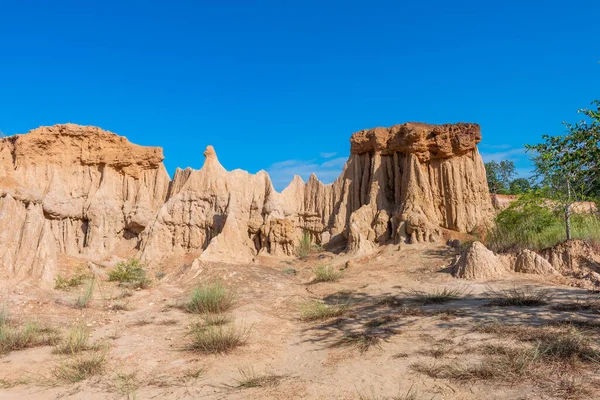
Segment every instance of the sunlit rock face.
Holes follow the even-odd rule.
[[[258,255],[291,256],[302,238],[307,237],[315,244],[339,243],[353,253],[369,252],[386,243],[434,241],[442,229],[469,232],[488,225],[493,213],[482,160],[475,145],[481,140],[480,127],[474,124],[431,125],[418,123],[408,123],[391,127],[359,131],[351,136],[351,154],[339,178],[331,184],[323,184],[313,175],[306,183],[298,176],[281,192],[275,191],[268,173],[261,171],[255,175],[241,170],[227,171],[222,167],[212,146],[206,148],[201,170],[178,169],[171,181],[164,167],[161,148],[134,145],[125,138],[99,128],[69,124],[44,127],[0,140],[0,233],[6,244],[0,252],[0,261],[9,275],[32,274],[47,280],[52,276],[58,254],[96,259],[128,248],[149,263],[162,264],[173,258],[192,254],[205,261],[250,262]]]

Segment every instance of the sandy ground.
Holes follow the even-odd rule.
[[[19,286],[4,290],[1,295],[10,315],[20,321],[35,320],[66,333],[71,326],[82,323],[89,327],[93,341],[107,345],[106,366],[102,374],[71,385],[57,381],[52,371],[65,357],[54,353],[51,346],[32,348],[0,356],[0,399],[359,399],[401,398],[411,392],[415,399],[557,399],[570,397],[535,381],[478,380],[461,382],[431,378],[414,370],[411,366],[418,362],[430,365],[476,363],[482,357],[472,348],[495,339],[473,330],[474,326],[494,318],[505,324],[537,326],[542,323],[577,318],[600,323],[599,314],[555,311],[549,306],[527,307],[489,307],[483,295],[490,288],[508,288],[518,286],[547,287],[554,294],[553,303],[592,296],[588,291],[564,286],[548,286],[540,278],[521,274],[500,281],[468,282],[452,278],[447,268],[456,254],[447,246],[406,246],[400,251],[390,247],[345,269],[339,281],[312,284],[313,268],[319,264],[344,265],[345,259],[326,253],[315,254],[304,260],[271,260],[251,265],[203,265],[200,270],[191,271],[184,266],[174,267],[148,289],[134,291],[130,297],[114,300],[123,291],[114,283],[100,279],[90,307],[78,310],[71,305],[80,288],[68,292]],[[229,315],[234,325],[247,332],[245,344],[226,354],[206,354],[190,352],[186,347],[190,323],[200,318],[177,307],[198,282],[220,278],[237,293],[237,301]],[[313,322],[301,321],[299,309],[309,299],[321,299],[327,303],[350,304],[349,311],[342,317]],[[446,287],[463,289],[469,296],[440,305],[416,305],[410,290],[435,291]],[[345,335],[364,331],[366,323],[382,317],[394,317],[383,326],[373,330],[379,342],[365,351],[354,345],[343,345],[338,342]],[[588,393],[576,394],[570,398],[600,398],[598,369],[596,365],[581,373],[582,384]],[[237,388],[241,370],[277,376],[274,384],[251,388]],[[401,310],[406,306],[420,309],[421,315],[406,315]],[[126,303],[128,311],[117,311],[110,309],[117,302]],[[431,356],[432,349],[445,349],[439,356]],[[297,275],[283,273],[285,268],[295,268]]]

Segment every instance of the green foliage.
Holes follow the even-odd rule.
[[[125,286],[135,289],[139,288],[143,289],[148,288],[152,281],[146,276],[145,265],[138,260],[134,259],[129,259],[131,260],[119,262],[113,270],[109,272],[109,281],[116,281],[121,283]]]
[[[499,162],[491,161],[485,164],[486,171],[486,175],[490,192],[493,193],[504,194],[508,194],[511,181],[515,174],[515,164],[511,161],[503,161]]]
[[[525,249],[539,250],[550,247],[567,239],[564,227],[564,220],[560,213],[552,210],[553,202],[547,199],[552,195],[546,190],[536,189],[523,194],[506,209],[498,214],[494,228],[489,232],[486,245],[492,250],[497,252],[518,251]],[[572,238],[596,241],[600,240],[600,220],[594,215],[579,214],[572,217]]]
[[[91,278],[87,273],[80,272],[70,278],[66,278],[61,275],[55,276],[55,289],[59,290],[68,291],[75,287],[82,285],[85,280]]]
[[[509,191],[508,189],[509,194],[516,195],[527,193],[529,191],[533,189],[533,188],[529,179],[523,178],[517,178],[513,180],[512,180],[509,185]]]
[[[305,257],[309,255],[312,251],[313,250],[312,243],[309,232],[304,230],[302,238],[297,249],[297,256],[300,257]]]
[[[197,313],[201,314],[208,313],[220,313],[229,310],[233,305],[235,301],[235,294],[231,291],[220,281],[215,281],[213,282],[205,283],[198,288],[194,289],[184,307],[185,310],[191,313]]]
[[[543,142],[535,145],[526,145],[527,151],[534,154],[532,160],[535,166],[536,174],[541,183],[551,189],[547,192],[558,207],[563,210],[567,239],[571,238],[570,218],[571,214],[571,206],[574,202],[588,200],[596,198],[600,195],[600,101],[594,101],[595,110],[584,109],[577,112],[584,114],[586,118],[574,124],[564,123],[566,134],[562,136],[556,136],[542,135]]]

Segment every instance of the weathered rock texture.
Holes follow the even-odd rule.
[[[515,272],[543,275],[556,275],[558,273],[551,263],[549,262],[540,255],[530,250],[525,249],[516,256],[514,268]]]
[[[314,175],[305,183],[297,176],[282,193],[276,192],[266,171],[252,174],[239,170],[227,171],[220,164],[213,148],[209,146],[204,153],[205,163],[200,170],[178,169],[171,182],[165,170],[161,149],[134,145],[124,138],[98,128],[68,124],[36,129],[25,135],[17,135],[0,140],[0,234],[7,244],[0,252],[4,270],[14,277],[25,271],[48,277],[54,267],[57,254],[95,258],[107,256],[120,247],[138,248],[144,261],[159,264],[184,255],[193,255],[204,261],[250,262],[259,254],[292,256],[301,238],[307,235],[315,244],[346,243],[347,250],[355,253],[370,252],[383,243],[434,241],[442,229],[470,232],[490,223],[493,211],[488,191],[483,163],[475,145],[481,140],[480,127],[474,124],[435,125],[408,123],[389,128],[378,128],[356,132],[351,139],[351,155],[341,175],[333,184],[324,185]]]
[[[474,242],[464,251],[454,267],[453,273],[456,277],[471,280],[482,280],[499,278],[508,273],[511,268],[509,258],[497,255],[487,248],[480,242]]]
[[[127,139],[97,128],[67,124],[38,128],[26,134],[0,139],[0,226],[2,271],[8,271],[8,277],[18,277],[21,271],[28,271],[47,278],[55,266],[57,253],[95,258],[108,254],[124,241],[135,247],[137,236],[142,232],[166,198],[170,179],[162,163],[162,149],[138,146],[130,143]]]
[[[573,283],[577,286],[590,287],[600,287],[600,250],[581,240],[571,240],[556,245],[539,253],[529,250],[524,250],[516,254],[509,253],[495,254],[479,242],[475,242],[464,251],[453,266],[452,271],[453,275],[459,278],[474,280],[485,279],[496,279],[512,272],[540,275],[552,278],[563,277],[574,279]]]

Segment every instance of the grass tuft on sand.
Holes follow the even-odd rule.
[[[235,302],[235,293],[232,291],[220,281],[214,281],[202,284],[201,286],[193,290],[183,308],[190,313],[202,314],[211,313],[222,313],[230,310]]]

